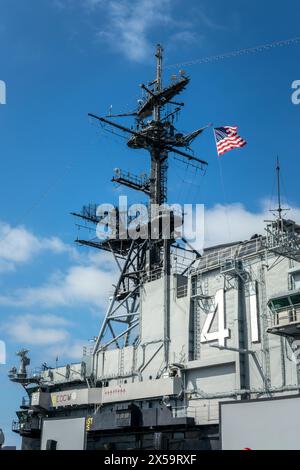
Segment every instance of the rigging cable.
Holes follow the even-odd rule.
[[[168,69],[181,67],[213,62],[230,58],[244,55],[249,54],[253,54],[266,51],[278,47],[282,47],[300,43],[300,37],[294,37],[296,38],[285,39],[287,40],[274,41],[274,42],[256,46],[239,50],[231,51],[226,53],[215,55],[205,57],[189,61],[173,64],[166,65],[165,68]]]

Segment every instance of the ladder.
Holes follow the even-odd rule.
[[[268,393],[271,386],[271,375],[270,356],[269,341],[269,337],[267,331],[268,326],[267,311],[266,285],[264,266],[261,266],[260,271],[260,277],[259,282],[260,286],[261,306],[262,327],[263,332],[262,337],[262,344],[264,357],[265,373],[265,388]]]
[[[124,348],[120,348],[119,355],[119,363],[118,374],[121,384],[121,378],[124,377]]]

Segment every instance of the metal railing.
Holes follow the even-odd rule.
[[[274,316],[274,326],[287,325],[287,324],[296,323],[300,323],[300,305],[296,307],[281,308],[283,309],[281,309],[276,311],[276,312]]]
[[[175,274],[181,274],[187,270],[188,270],[190,265],[192,264],[195,259],[195,254],[188,251],[178,250],[180,249],[175,249],[175,250],[172,254],[172,263],[171,261],[172,269],[172,273]]]
[[[139,186],[148,186],[150,182],[149,177],[148,179],[147,175],[142,175],[138,176],[126,171],[120,169],[116,169],[114,172],[113,182],[114,181],[118,182],[118,180],[126,180],[134,185]]]
[[[12,423],[12,431],[15,432],[22,434],[26,434],[28,435],[32,433],[34,433],[41,430],[41,418],[37,419],[31,420],[30,421],[19,419],[21,420],[13,420]]]
[[[263,244],[263,237],[260,237],[248,242],[217,250],[209,252],[201,257],[199,261],[195,267],[193,266],[190,270],[191,273],[195,273],[198,271],[202,271],[214,269],[219,267],[227,261],[231,259],[237,259],[246,258],[254,255],[264,250],[265,248]]]
[[[20,430],[20,422],[15,420],[13,420],[12,423],[12,431],[17,432],[21,431]]]
[[[18,369],[12,370],[9,372],[9,376],[10,380],[11,380],[22,383],[38,383],[41,378],[42,374],[42,369],[40,368],[36,368],[27,371],[26,374],[19,374],[17,370]]]
[[[159,268],[154,270],[149,272],[150,273],[146,273],[142,276],[142,280],[145,284],[147,282],[151,282],[155,280],[160,279],[162,276],[163,271],[162,268]]]
[[[288,247],[288,249],[292,249],[293,247],[299,249],[300,241],[300,239],[299,234],[293,231],[288,232],[290,231],[276,230],[278,231],[269,232],[266,238],[265,243],[267,247],[267,248],[272,249]]]
[[[12,431],[20,433],[28,433],[31,431],[31,427],[29,423],[25,421],[23,421],[13,420],[12,425]]]

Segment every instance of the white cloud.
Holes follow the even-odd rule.
[[[97,36],[99,40],[104,40],[125,55],[129,59],[139,62],[145,60],[143,59],[153,52],[153,46],[148,38],[148,33],[154,26],[159,27],[165,27],[173,22],[170,10],[171,4],[171,0],[134,0],[130,1],[111,1],[106,3],[106,10],[108,17],[108,26],[98,32]]]
[[[54,327],[62,326],[64,327],[72,325],[70,324],[72,323],[65,318],[52,314],[35,315],[33,314],[24,314],[26,315],[22,315],[22,319],[26,320],[28,322],[36,324],[43,326],[56,326]]]
[[[6,322],[0,325],[0,331],[5,334],[13,341],[24,347],[37,348],[39,356],[44,361],[53,362],[57,356],[61,362],[65,359],[79,360],[82,356],[83,348],[87,343],[87,341],[72,338],[69,332],[69,327],[73,324],[62,317],[55,315],[40,315],[27,314],[9,317]]]
[[[192,44],[199,40],[199,37],[197,33],[193,31],[185,30],[184,30],[176,33],[171,36],[171,40],[178,46],[178,43],[182,43],[183,42],[188,44]]]
[[[38,306],[44,308],[64,306],[69,307],[75,307],[79,305],[86,305],[100,308],[106,306],[108,296],[112,290],[112,283],[115,279],[114,271],[108,271],[104,264],[102,269],[95,266],[71,266],[65,274],[57,273],[50,279],[48,283],[38,287],[31,287],[16,290],[13,294],[0,296],[0,304],[15,307],[27,307]]]
[[[66,358],[74,360],[80,360],[82,356],[83,350],[83,346],[85,346],[88,341],[80,340],[72,340],[61,344],[57,344],[52,346],[45,351],[46,356],[50,358],[54,358],[58,357],[60,363],[64,363],[63,359],[67,359]]]
[[[86,262],[89,265],[100,267],[103,271],[115,271],[116,269],[116,263],[113,256],[110,252],[97,250],[88,250],[88,252],[85,252],[84,255],[81,260],[82,263]],[[122,266],[122,260],[119,260],[119,262]]]
[[[269,220],[273,218],[269,210],[267,203],[263,203],[260,212],[252,212],[248,210],[240,203],[226,205],[216,204],[213,208],[205,210],[205,247],[207,247],[229,242],[248,240],[253,234],[264,234],[265,220]],[[293,207],[287,212],[286,217],[291,218],[300,224],[300,208]]]
[[[0,271],[14,270],[18,264],[30,261],[37,255],[46,251],[56,254],[68,253],[74,265],[69,266],[65,273],[60,271],[51,274],[47,282],[39,286],[15,289],[11,294],[0,294],[0,304],[15,307],[27,307],[38,306],[43,308],[65,306],[86,305],[99,308],[106,305],[108,295],[112,290],[112,286],[116,265],[111,255],[107,253],[88,250],[81,251],[65,244],[57,237],[42,238],[35,235],[23,226],[12,227],[6,223],[0,222]],[[45,322],[47,317],[43,317]]]
[[[226,26],[223,25],[225,24],[221,24],[216,22],[209,16],[205,13],[203,9],[201,10],[198,9],[197,14],[197,15],[202,23],[209,28],[213,30],[224,30],[228,29],[228,25]]]
[[[4,222],[0,222],[0,271],[16,269],[15,268],[17,264],[27,262],[42,251],[48,251],[52,253],[59,254],[66,252],[72,253],[73,249],[65,244],[58,237],[43,238],[39,238],[32,233],[23,226],[19,225],[20,226],[13,227]]]
[[[68,340],[69,335],[67,329],[62,327],[68,325],[68,322],[63,318],[53,315],[21,315],[12,317],[0,328],[5,331],[11,339],[24,345],[49,345]]]
[[[79,7],[83,7],[85,12],[93,17],[93,22],[98,21],[96,24],[96,37],[100,42],[104,42],[111,48],[122,54],[127,58],[134,61],[139,62],[143,61],[145,58],[153,55],[153,49],[156,43],[166,32],[170,32],[170,42],[171,44],[178,39],[183,43],[189,44],[195,40],[197,33],[189,30],[194,28],[193,21],[175,17],[174,6],[174,0],[140,0],[54,0],[54,5],[60,9]]]
[[[166,48],[173,49],[178,46],[195,44],[203,39],[203,31],[227,30],[232,28],[232,23],[236,23],[234,13],[230,12],[226,24],[214,21],[213,13],[209,14],[205,11],[206,7],[203,4],[187,8],[187,2],[181,0],[52,0],[53,5],[61,10],[81,8],[82,12],[90,16],[87,22],[93,31],[96,31],[96,36],[100,42],[124,55],[128,59],[138,62],[142,62],[148,57],[153,55],[153,49],[156,43],[163,40]]]

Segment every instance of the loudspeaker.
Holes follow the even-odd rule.
[[[46,450],[52,450],[50,451],[57,450],[57,441],[49,439],[48,441],[47,439],[46,446]]]

